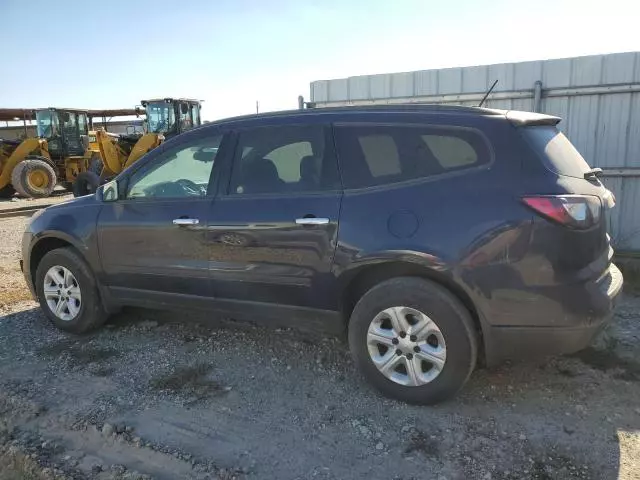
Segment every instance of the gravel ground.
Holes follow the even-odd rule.
[[[621,304],[606,342],[573,356],[475,371],[467,387],[453,400],[435,407],[414,407],[383,398],[368,387],[352,365],[345,339],[320,337],[299,331],[253,326],[224,319],[178,313],[130,310],[118,315],[101,330],[87,336],[71,336],[52,328],[32,300],[8,300],[11,289],[25,289],[16,265],[19,238],[25,219],[0,219],[0,267],[0,296],[0,479],[90,478],[95,479],[174,478],[323,479],[365,478],[406,479],[640,479],[640,297],[627,296]]]

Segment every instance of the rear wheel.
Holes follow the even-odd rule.
[[[18,193],[22,196],[30,198],[41,198],[50,196],[54,189],[57,182],[57,178],[54,169],[45,159],[37,158],[27,158],[16,165],[12,172],[11,178],[13,186]]]
[[[55,326],[63,330],[74,333],[83,333],[94,329],[102,325],[106,320],[108,316],[102,305],[94,277],[89,267],[76,251],[70,248],[63,248],[50,251],[43,257],[38,266],[35,277],[35,285],[38,300],[45,314]]]
[[[351,316],[349,327],[349,344],[356,363],[368,381],[381,392],[390,397],[416,404],[433,404],[450,398],[464,385],[475,367],[477,355],[477,337],[470,314],[454,295],[439,285],[427,280],[409,277],[400,277],[380,283],[365,293],[356,305]]]

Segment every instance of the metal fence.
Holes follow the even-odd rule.
[[[556,115],[564,118],[559,126],[592,166],[603,168],[604,182],[615,195],[618,203],[609,218],[613,240],[618,249],[640,252],[640,52],[603,55],[481,66],[363,76],[311,82],[311,100],[318,107],[352,105],[419,103],[477,105],[494,81],[498,83],[485,105],[492,108],[536,111]]]

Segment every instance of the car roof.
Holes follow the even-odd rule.
[[[333,121],[345,120],[352,114],[371,114],[374,119],[376,115],[401,114],[428,114],[485,117],[501,117],[519,126],[531,124],[557,124],[561,118],[530,112],[510,111],[477,107],[450,105],[418,104],[396,104],[392,105],[377,105],[330,107],[312,108],[261,113],[227,118],[209,122],[197,128],[198,129],[231,124],[238,127],[246,125],[256,126],[276,124],[285,119],[297,119],[303,121],[310,117],[331,116]]]

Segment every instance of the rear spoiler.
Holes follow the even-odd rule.
[[[512,110],[514,111],[506,111],[506,119],[515,126],[519,127],[524,126],[555,126],[561,121],[560,117],[530,112],[518,111]]]

